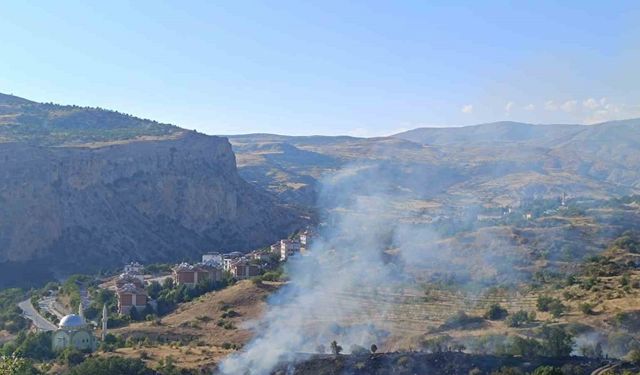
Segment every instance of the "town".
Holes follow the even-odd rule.
[[[269,247],[249,252],[245,254],[237,251],[225,253],[217,252],[205,252],[199,262],[182,262],[171,267],[148,267],[136,261],[124,265],[121,273],[115,276],[105,276],[96,282],[97,287],[91,294],[78,278],[66,282],[78,287],[79,299],[76,314],[69,311],[72,306],[64,306],[58,297],[65,290],[64,286],[46,291],[40,298],[28,300],[20,304],[24,317],[31,321],[37,331],[46,332],[53,331],[51,347],[56,352],[71,349],[87,352],[96,350],[107,336],[109,328],[123,324],[123,322],[154,318],[167,313],[170,309],[158,302],[158,294],[149,292],[156,288],[182,288],[193,296],[215,290],[238,281],[255,278],[280,267],[291,258],[306,254],[315,234],[310,228],[285,239],[282,239]],[[93,314],[89,317],[88,311],[95,302],[93,297],[110,293],[115,297],[115,311],[109,311],[107,302],[103,301],[100,314]]]

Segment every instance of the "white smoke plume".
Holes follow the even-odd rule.
[[[377,298],[388,298],[409,279],[405,271],[405,264],[447,263],[447,251],[427,246],[438,239],[437,235],[425,226],[412,223],[412,217],[399,218],[396,203],[403,199],[402,182],[396,170],[382,168],[378,165],[353,165],[324,180],[319,200],[324,217],[319,239],[313,245],[307,255],[294,257],[286,264],[290,282],[270,298],[268,310],[259,322],[255,323],[256,336],[242,351],[227,358],[219,367],[222,374],[243,374],[262,375],[270,373],[278,364],[291,361],[301,353],[315,353],[319,344],[327,348],[334,339],[348,352],[352,344],[367,348],[374,343],[380,346],[388,332],[392,304]]]

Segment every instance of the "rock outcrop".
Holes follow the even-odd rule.
[[[40,146],[22,142],[0,143],[0,273],[0,284],[11,284],[30,273],[33,281],[63,274],[90,272],[118,267],[131,259],[147,262],[195,259],[205,250],[247,250],[266,245],[301,225],[294,211],[275,202],[273,198],[244,181],[237,173],[234,154],[227,139],[184,131],[162,140],[135,140],[96,147],[72,147]]]

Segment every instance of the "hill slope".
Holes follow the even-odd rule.
[[[296,212],[281,205],[267,194],[245,182],[237,173],[234,155],[228,140],[185,131],[176,127],[103,110],[33,103],[13,96],[1,96],[0,101],[0,138],[0,229],[0,285],[19,283],[27,270],[34,276],[32,282],[67,273],[94,272],[100,269],[120,266],[128,260],[153,261],[174,261],[198,257],[205,250],[246,250],[266,245],[289,233],[298,225]]]
[[[496,205],[517,204],[522,200],[537,197],[556,197],[565,192],[572,196],[601,197],[639,192],[640,187],[640,118],[588,126],[578,125],[538,125],[510,122],[503,122],[456,128],[423,128],[413,130],[390,137],[375,138],[331,137],[289,137],[264,134],[229,136],[238,156],[240,175],[291,202],[307,205],[315,203],[319,180],[343,167],[356,163],[382,165],[397,172],[400,178],[399,190],[412,192],[417,199],[455,205],[484,204]]]

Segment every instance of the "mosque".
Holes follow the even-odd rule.
[[[54,351],[60,351],[70,347],[81,351],[93,351],[97,349],[97,340],[93,332],[93,327],[85,320],[82,305],[80,305],[78,314],[72,314],[64,316],[59,322],[58,329],[53,332],[52,339],[52,347]],[[108,316],[106,304],[103,308],[102,329],[102,339],[106,335]]]

